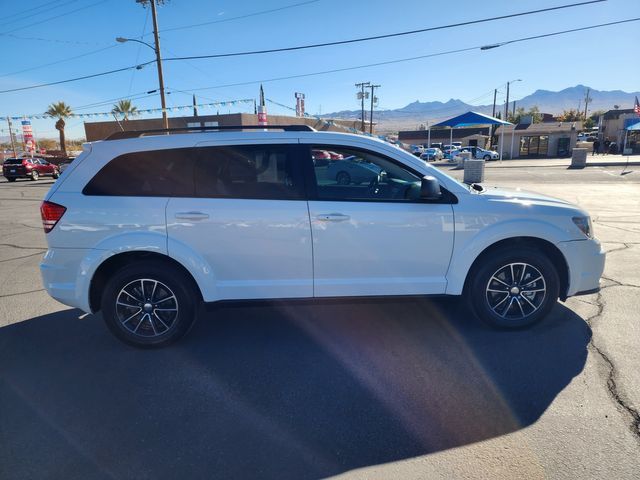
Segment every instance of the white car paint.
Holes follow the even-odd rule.
[[[47,237],[49,248],[40,266],[46,291],[63,303],[90,312],[89,292],[92,276],[104,261],[123,252],[150,251],[170,257],[184,266],[194,279],[205,302],[232,299],[425,294],[461,294],[471,265],[484,250],[499,241],[515,237],[532,237],[548,241],[562,252],[569,269],[568,295],[597,288],[605,259],[598,240],[587,238],[574,224],[571,217],[588,215],[580,208],[563,201],[525,192],[491,189],[479,194],[409,153],[374,138],[327,132],[264,132],[254,131],[163,135],[93,143],[69,166],[44,199],[65,206],[68,210]],[[118,155],[128,152],[209,145],[292,143],[360,147],[386,156],[421,174],[434,176],[443,188],[455,195],[457,204],[426,203],[297,201],[147,197],[106,197],[82,195],[82,189],[97,171]],[[198,212],[206,215],[187,219],[188,212]]]

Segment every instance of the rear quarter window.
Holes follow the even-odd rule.
[[[182,148],[128,153],[115,158],[102,168],[89,182],[82,191],[86,195],[119,196],[165,196],[169,197],[192,196],[194,192],[193,173],[193,160],[194,156],[192,148]]]

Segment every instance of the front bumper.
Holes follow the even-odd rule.
[[[606,255],[597,239],[586,239],[582,240],[561,242],[557,244],[567,261],[569,273],[568,278],[568,286],[566,294],[567,297],[582,294],[597,292],[600,287],[600,279],[604,270],[605,260]]]

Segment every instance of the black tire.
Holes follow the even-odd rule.
[[[139,261],[126,266],[117,271],[107,282],[101,301],[102,317],[113,334],[124,343],[141,348],[154,348],[166,346],[178,340],[188,332],[194,322],[198,304],[197,287],[191,278],[178,269],[166,263],[155,261]]]
[[[482,259],[480,264],[471,272],[465,293],[470,307],[477,317],[492,326],[504,329],[515,329],[530,326],[542,320],[556,304],[559,294],[559,276],[553,264],[543,252],[530,247],[510,248],[494,252]],[[512,274],[510,265],[515,265]],[[539,280],[535,280],[539,276],[543,277]]]
[[[39,178],[39,173],[35,170],[31,172],[31,180],[33,181],[37,181]]]
[[[349,173],[342,171],[336,175],[336,182],[340,185],[349,185],[351,182],[351,178],[349,174]]]
[[[9,182],[14,182],[16,181],[16,177],[8,177],[7,180]]]
[[[491,156],[490,155],[486,155],[482,158],[486,161],[490,160],[491,158]]]
[[[58,169],[55,169],[52,175],[53,179],[58,179],[60,175],[60,173]]]

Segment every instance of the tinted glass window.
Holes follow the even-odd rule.
[[[21,165],[23,160],[24,159],[11,158],[4,161],[5,166],[6,165]]]
[[[115,158],[99,171],[83,190],[86,195],[138,196],[193,196],[193,167],[194,149],[185,148],[128,153]]]
[[[318,199],[333,200],[370,200],[393,201],[415,201],[420,198],[421,178],[415,174],[387,158],[365,150],[344,148],[313,146],[311,153],[314,168]]]
[[[300,173],[300,165],[296,158],[297,147],[284,145],[262,145],[260,146],[238,146],[204,147],[198,148],[198,157],[196,161],[196,194],[203,197],[222,198],[270,199],[304,199],[303,182]]]

